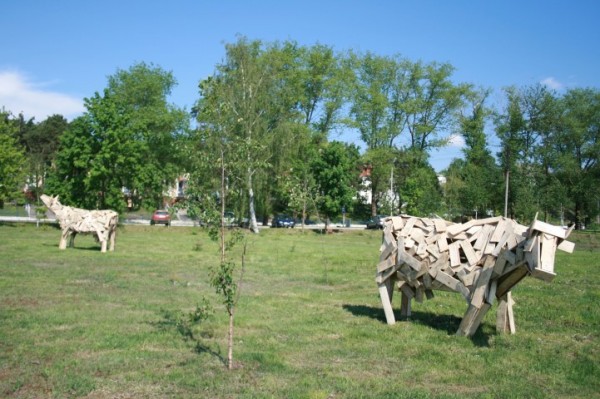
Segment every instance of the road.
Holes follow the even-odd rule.
[[[39,223],[43,224],[45,223],[52,224],[57,223],[57,219],[47,219],[49,218],[39,219],[27,217],[7,216],[0,216],[0,222],[23,223]],[[150,221],[146,219],[125,219],[120,221],[121,224],[128,225],[150,225]],[[353,224],[348,227],[336,224],[334,224],[331,228],[345,230],[358,230],[367,228],[364,224]],[[188,221],[180,220],[173,220],[170,226],[177,227],[192,227],[196,225],[193,221],[187,220]],[[325,228],[324,224],[320,223],[321,224],[315,224],[305,225],[304,228],[316,230]],[[259,224],[259,229],[270,228],[270,226],[264,226]],[[302,227],[299,225],[295,226],[296,230]],[[158,229],[161,226],[157,226]]]

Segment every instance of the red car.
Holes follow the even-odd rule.
[[[167,226],[170,226],[171,222],[171,217],[168,211],[164,210],[156,210],[153,214],[151,218],[150,224],[152,225],[159,224],[163,224]]]

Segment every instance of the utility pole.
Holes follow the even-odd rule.
[[[510,172],[507,168],[505,178],[505,200],[504,213],[504,217],[507,218],[508,216],[508,204],[509,184],[509,178]]]

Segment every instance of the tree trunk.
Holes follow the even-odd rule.
[[[376,216],[378,212],[377,211],[377,204],[376,193],[374,189],[373,185],[372,183],[370,187],[371,193],[371,216]]]
[[[229,370],[233,369],[233,346],[234,324],[234,319],[233,308],[229,314],[229,321],[228,342],[228,368]]]
[[[259,233],[256,217],[255,205],[254,200],[254,194],[252,180],[252,174],[250,170],[248,173],[248,185],[249,205],[250,227],[251,231],[255,233]]]

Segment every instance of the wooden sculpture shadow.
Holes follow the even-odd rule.
[[[417,311],[413,310],[411,315],[408,319],[400,316],[400,311],[394,311],[397,320],[404,321],[408,321],[430,327],[437,330],[446,332],[449,335],[455,335],[462,319],[456,315],[442,314],[437,314],[429,312]],[[343,309],[358,317],[368,317],[383,323],[387,323],[384,311],[379,307],[364,305],[343,304]],[[470,337],[471,341],[478,346],[485,347],[489,346],[489,334],[479,329],[474,335]]]

